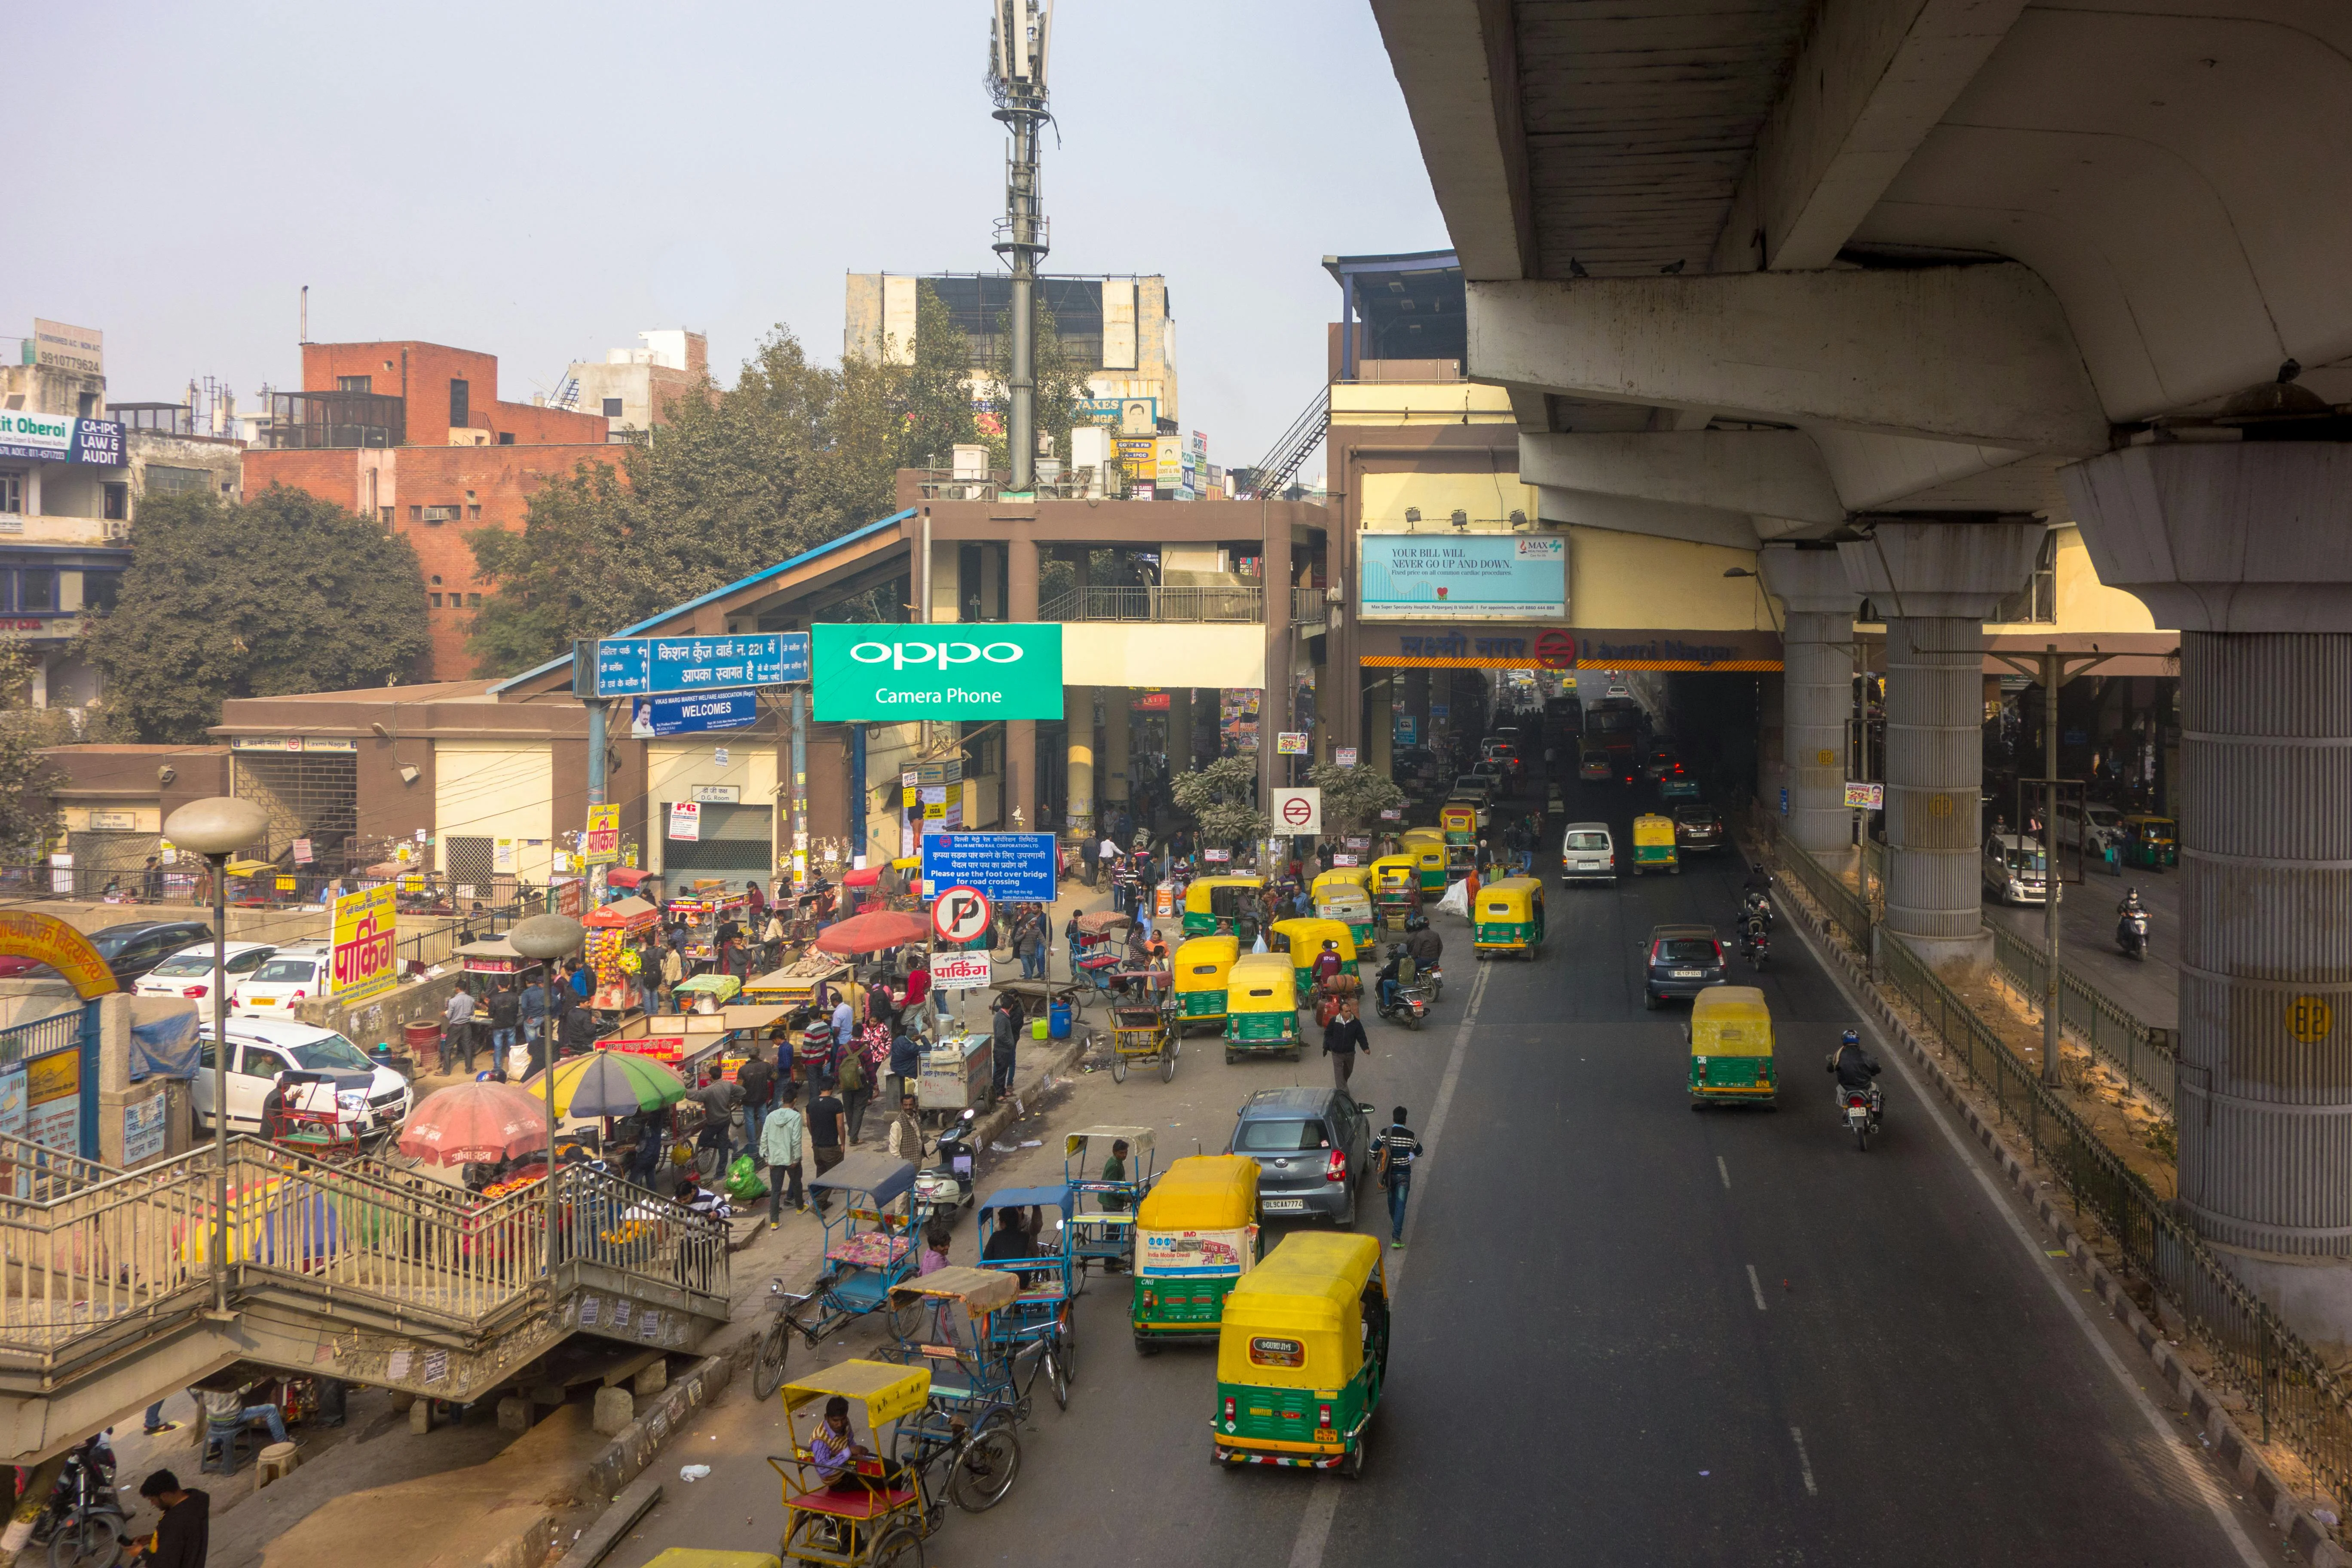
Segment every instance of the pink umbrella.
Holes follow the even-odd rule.
[[[438,1090],[415,1108],[404,1126],[397,1145],[408,1156],[441,1164],[493,1163],[547,1148],[549,1131],[546,1109],[541,1100],[518,1086],[492,1081],[467,1081]]]

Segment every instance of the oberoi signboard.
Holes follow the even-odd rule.
[[[1058,624],[964,623],[933,626],[871,623],[813,626],[813,679],[815,717],[820,721],[1050,720],[1063,718],[1062,626]]]

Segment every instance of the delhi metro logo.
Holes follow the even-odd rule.
[[[1549,669],[1561,669],[1573,668],[1577,660],[1577,645],[1573,635],[1562,630],[1551,629],[1541,632],[1534,640],[1534,652],[1538,667]]]

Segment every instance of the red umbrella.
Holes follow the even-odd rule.
[[[547,1148],[549,1127],[546,1109],[541,1100],[516,1085],[489,1081],[467,1081],[438,1090],[415,1108],[404,1126],[397,1143],[403,1154],[440,1164],[491,1163]]]
[[[814,940],[815,947],[838,956],[853,956],[927,940],[932,927],[928,918],[902,911],[876,910],[825,926]]]

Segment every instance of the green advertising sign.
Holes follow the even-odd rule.
[[[812,664],[815,719],[821,721],[964,721],[1060,719],[1063,715],[1062,626],[1055,624],[971,623],[933,626],[870,624],[814,626]]]

